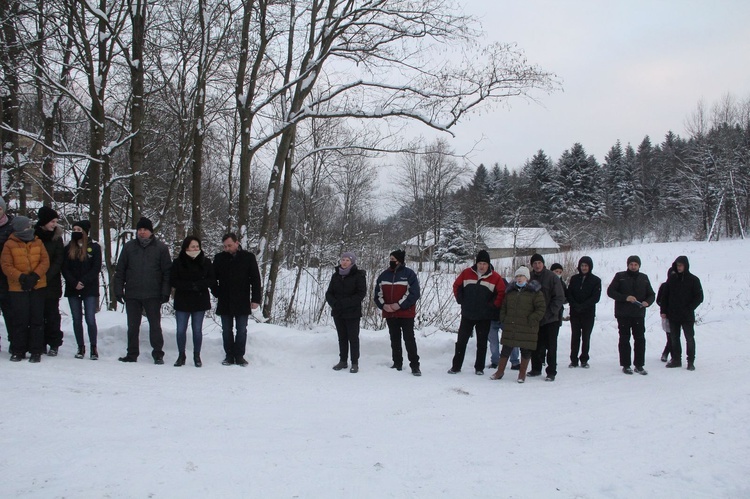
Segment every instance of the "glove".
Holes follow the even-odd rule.
[[[27,285],[28,275],[22,273],[19,277],[19,283],[23,291],[28,291]]]
[[[169,302],[170,297],[171,296],[167,294],[165,295],[161,295],[161,303],[164,304],[168,302]]]
[[[32,273],[28,275],[27,279],[27,283],[30,283],[30,289],[33,289],[39,281],[41,277],[37,274],[32,272]]]
[[[118,302],[124,305],[125,303],[125,299],[124,295],[118,294],[115,297],[117,302]]]

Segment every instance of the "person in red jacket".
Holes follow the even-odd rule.
[[[475,365],[475,374],[483,376],[486,356],[488,338],[491,320],[498,318],[500,309],[505,293],[505,282],[502,278],[492,267],[488,251],[480,250],[477,255],[475,265],[464,270],[458,277],[453,285],[455,299],[461,306],[462,315],[451,369],[447,370],[449,374],[455,374],[461,371],[467,345],[475,327],[477,334],[477,351]]]
[[[414,271],[405,266],[405,252],[401,250],[394,250],[390,255],[389,268],[382,272],[377,280],[374,292],[374,302],[382,311],[382,315],[386,320],[388,326],[391,344],[393,363],[392,368],[402,371],[403,355],[401,344],[402,334],[413,376],[421,376],[419,360],[414,332],[416,309],[416,303],[420,296],[420,288],[417,276]]]

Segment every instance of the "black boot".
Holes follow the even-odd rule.
[[[180,352],[176,361],[174,364],[174,368],[175,367],[185,366],[186,356],[184,352]]]
[[[98,353],[96,345],[91,347],[90,359],[93,360],[98,360]]]
[[[76,354],[75,353],[75,358],[79,359],[83,359],[85,355],[85,347],[84,345],[80,345],[79,347],[78,345],[78,350]]]
[[[194,361],[195,367],[202,367],[202,362],[200,356],[200,354],[196,353],[194,353]]]

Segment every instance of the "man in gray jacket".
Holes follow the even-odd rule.
[[[139,355],[139,330],[144,310],[149,324],[149,332],[152,354],[155,364],[163,365],[163,349],[164,341],[160,322],[161,318],[161,305],[169,300],[170,292],[169,276],[172,263],[167,245],[156,239],[153,233],[153,224],[148,218],[142,217],[137,224],[137,237],[125,244],[118,260],[115,275],[115,294],[117,301],[125,305],[127,320],[127,333],[128,339],[127,354],[118,360],[122,362],[136,362]]]
[[[560,324],[560,313],[565,297],[561,279],[545,266],[544,258],[538,253],[531,256],[531,280],[538,281],[541,285],[546,304],[546,311],[540,322],[537,345],[537,349],[532,356],[532,369],[527,375],[532,377],[541,375],[542,366],[546,356],[547,368],[545,381],[554,381],[557,373],[557,342]]]

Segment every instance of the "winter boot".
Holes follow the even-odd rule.
[[[56,347],[50,347],[47,353],[48,356],[53,357],[57,356],[58,354],[58,348]]]
[[[682,365],[681,361],[677,360],[673,358],[673,359],[669,361],[666,365],[667,368],[677,368],[682,366]]]
[[[490,376],[490,379],[495,380],[499,380],[503,377],[509,358],[505,357],[501,357],[499,363],[498,367],[496,372]]]
[[[687,365],[687,370],[692,371],[694,371],[695,370],[694,361],[690,360],[688,360]]]
[[[77,359],[83,359],[85,355],[85,347],[84,345],[80,345],[79,347],[78,345],[78,350],[74,357]]]
[[[195,367],[199,367],[198,368],[202,367],[202,362],[199,353],[194,353],[194,361]]]
[[[517,381],[519,382],[517,383],[524,383],[526,378],[527,370],[530,359],[526,359],[522,358],[521,361],[518,377]]]
[[[350,373],[358,373],[358,364],[354,363],[353,363],[350,369]]]
[[[347,368],[348,367],[348,363],[345,361],[340,361],[338,364],[334,365],[332,369],[336,371],[339,371]]]
[[[184,352],[180,352],[176,361],[174,364],[174,368],[175,367],[185,366],[186,356]]]
[[[91,347],[90,359],[93,360],[98,360],[98,353],[96,345]]]

